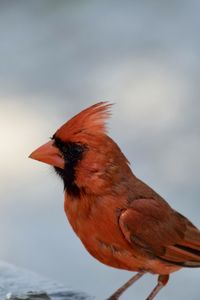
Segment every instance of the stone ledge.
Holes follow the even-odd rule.
[[[25,270],[5,262],[0,262],[0,300],[7,300],[91,300],[95,298],[90,296],[89,296],[83,292],[75,291],[68,289],[61,284],[54,282],[39,275],[30,271]]]

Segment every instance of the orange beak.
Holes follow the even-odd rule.
[[[64,160],[58,149],[53,145],[53,141],[49,141],[49,142],[36,149],[36,150],[31,153],[29,157],[36,160],[40,161],[59,168],[64,169]]]

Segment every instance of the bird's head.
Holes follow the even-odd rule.
[[[82,111],[67,122],[55,132],[50,141],[40,147],[30,154],[30,158],[52,165],[58,174],[60,175],[64,182],[64,186],[66,190],[74,195],[78,194],[81,188],[92,187],[94,179],[95,187],[101,186],[106,180],[107,173],[111,174],[111,170],[116,171],[118,165],[120,165],[120,160],[124,162],[125,158],[118,147],[111,138],[108,137],[106,133],[106,121],[110,114],[110,110],[111,104],[104,102],[100,102]]]

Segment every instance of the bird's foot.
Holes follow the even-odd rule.
[[[122,286],[113,294],[108,298],[105,300],[118,300],[119,298],[126,289],[127,289],[135,282],[143,276],[145,272],[140,272],[135,275]]]
[[[169,275],[159,275],[158,280],[158,282],[156,286],[147,298],[146,300],[153,300],[155,297],[159,292],[167,283],[169,279]]]

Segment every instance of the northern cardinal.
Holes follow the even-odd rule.
[[[200,267],[200,231],[185,217],[170,207],[168,203],[151,188],[132,173],[128,161],[118,146],[106,133],[106,121],[110,114],[111,103],[100,102],[84,110],[75,116],[58,129],[49,142],[35,150],[30,156],[33,159],[52,165],[58,175],[62,178],[64,185],[64,210],[73,229],[78,236],[89,253],[98,260],[106,265],[121,269],[139,272],[107,299],[119,299],[120,295],[134,282],[147,272],[158,275],[158,283],[147,299],[152,300],[169,279],[169,274],[183,267]]]

